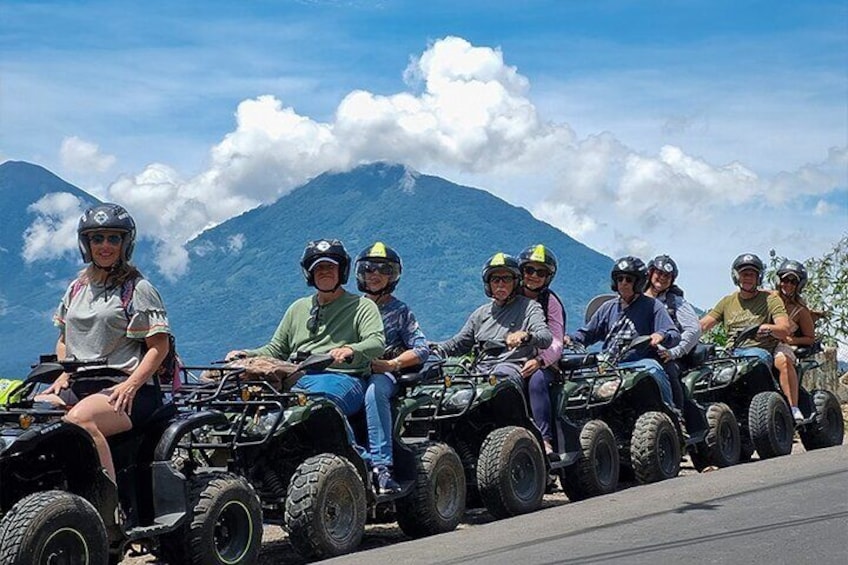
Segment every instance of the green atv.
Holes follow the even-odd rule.
[[[470,505],[482,504],[497,519],[534,511],[540,507],[551,474],[559,475],[564,490],[573,501],[614,491],[618,481],[618,466],[612,464],[614,449],[612,434],[600,422],[593,430],[576,427],[560,409],[562,398],[562,382],[555,382],[550,391],[555,417],[554,453],[546,458],[542,449],[542,438],[530,415],[523,390],[512,380],[477,371],[474,362],[477,355],[468,360],[450,363],[443,359],[430,366],[430,375],[415,391],[435,400],[411,413],[405,423],[405,436],[434,438],[452,445],[462,457]],[[479,343],[476,352],[502,350],[505,346],[502,342]]]
[[[692,396],[702,402],[723,402],[731,408],[738,420],[741,443],[741,460],[749,460],[755,450],[761,459],[790,454],[796,427],[806,450],[842,444],[844,428],[839,402],[831,392],[824,390],[807,391],[802,384],[803,374],[819,365],[812,357],[817,350],[816,346],[799,348],[797,352],[798,362],[796,366],[799,379],[799,408],[806,418],[796,424],[779,385],[777,371],[757,357],[734,355],[733,351],[757,333],[760,325],[753,325],[739,332],[729,347],[718,350],[709,345],[702,364],[684,377],[684,383]]]
[[[450,531],[456,528],[465,510],[465,481],[459,456],[446,444],[424,440],[408,441],[400,438],[400,423],[407,414],[431,400],[423,395],[407,393],[418,377],[414,375],[404,376],[400,381],[403,390],[392,407],[397,416],[394,438],[394,476],[402,488],[398,493],[380,494],[373,484],[367,458],[353,438],[364,435],[364,418],[354,418],[349,422],[334,403],[322,395],[297,391],[296,380],[300,374],[322,372],[334,361],[330,355],[306,356],[287,381],[288,392],[281,392],[265,382],[242,382],[236,373],[222,368],[222,377],[216,385],[185,384],[177,397],[180,404],[202,410],[215,409],[228,415],[229,426],[211,426],[197,435],[187,451],[187,458],[208,461],[217,459],[216,445],[233,455],[230,466],[247,479],[259,495],[266,521],[284,527],[294,548],[307,559],[321,559],[355,551],[360,544],[368,517],[394,513],[403,532],[415,538]]]
[[[85,430],[62,419],[66,412],[47,403],[32,400],[34,389],[52,383],[63,371],[71,375],[71,382],[117,376],[114,369],[103,367],[104,360],[57,360],[55,356],[44,356],[23,383],[22,394],[0,409],[0,561],[3,565],[68,563],[98,565],[118,563],[131,546],[170,563],[201,564],[254,564],[261,548],[261,508],[252,487],[242,478],[219,469],[199,467],[186,472],[178,471],[171,460],[178,443],[198,427],[226,423],[224,414],[210,410],[182,412],[169,402],[158,409],[142,424],[129,431],[107,438],[117,474],[117,486],[102,470],[94,442]]]

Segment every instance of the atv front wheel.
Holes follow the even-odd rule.
[[[503,518],[533,511],[540,507],[546,486],[546,469],[543,452],[536,438],[525,428],[514,426],[508,426],[491,431],[481,446],[477,469],[477,484],[482,500],[489,511],[495,518]]]
[[[765,391],[755,395],[751,402],[749,410],[749,428],[752,442],[761,460],[777,456],[788,455],[791,451],[794,432],[794,422],[788,406],[781,395],[774,391]]]
[[[411,493],[405,497],[396,501],[397,522],[403,532],[412,537],[421,537],[451,531],[457,527],[465,510],[466,484],[462,463],[456,452],[445,443],[426,443],[417,447],[415,484]]]
[[[560,474],[560,482],[564,492],[571,501],[577,501],[590,497],[609,493],[614,491],[618,485],[620,465],[617,444],[613,433],[605,422],[598,420],[591,420],[585,424],[580,434],[581,453],[575,464],[562,470]]]
[[[835,446],[843,444],[844,430],[844,423],[839,402],[831,392],[824,390],[812,390],[811,394],[815,408],[815,417],[813,422],[802,428],[799,433],[805,449],[810,450]]]
[[[692,454],[692,461],[697,471],[701,471],[710,465],[722,468],[734,465],[739,462],[741,447],[741,442],[738,422],[729,406],[723,403],[714,403],[709,406],[706,416],[709,428],[705,441],[705,445]]]
[[[667,415],[661,412],[651,411],[642,414],[636,421],[631,441],[631,463],[636,480],[642,484],[655,482],[672,478],[678,475],[680,469],[681,447],[675,426]]]
[[[261,548],[262,524],[262,513],[257,495],[245,478],[229,473],[201,473],[188,480],[189,495],[188,504],[190,512],[182,528],[162,538],[162,556],[170,563],[184,563],[194,565],[229,565],[254,563],[257,559]]]
[[[340,456],[326,453],[309,458],[297,467],[288,487],[285,509],[285,524],[291,544],[306,559],[321,559],[352,552],[360,545],[364,533],[366,518],[366,492],[362,480],[352,464]]]
[[[108,557],[107,533],[102,519],[92,504],[80,496],[62,491],[45,491],[28,495],[16,503],[5,515],[0,523],[0,563],[7,565],[48,565],[54,563],[72,563],[82,565],[99,565],[107,563]]]

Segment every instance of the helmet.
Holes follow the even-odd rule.
[[[314,275],[311,270],[314,264],[322,259],[329,260],[339,266],[339,280],[338,284],[334,290],[348,281],[350,269],[350,257],[341,241],[337,239],[320,239],[308,242],[301,259],[300,263],[303,275],[306,281],[309,286],[315,287]]]
[[[611,272],[611,287],[614,292],[618,290],[617,284],[615,279],[618,275],[627,274],[635,277],[634,290],[637,293],[641,293],[645,286],[647,279],[647,267],[641,259],[631,256],[625,256],[616,261]]]
[[[808,274],[804,265],[798,261],[786,259],[780,265],[777,271],[777,276],[780,281],[788,274],[793,274],[798,278],[798,282],[796,293],[800,295],[807,282],[808,278]]]
[[[679,273],[676,263],[672,258],[667,255],[658,255],[649,262],[647,266],[649,277],[652,270],[656,270],[671,274],[671,282],[674,283]]]
[[[500,252],[498,252],[489,259],[484,265],[481,274],[486,296],[493,297],[491,287],[489,283],[489,279],[492,271],[500,269],[504,269],[509,271],[516,277],[516,283],[513,288],[510,298],[514,296],[521,284],[521,273],[518,262],[515,258],[510,255]]]
[[[542,288],[549,286],[556,274],[558,263],[555,255],[552,251],[541,244],[538,244],[527,248],[520,253],[518,257],[519,266],[522,270],[527,263],[532,262],[544,263],[547,266],[551,273],[547,278]]]
[[[110,203],[105,203],[88,208],[79,219],[77,231],[78,239],[78,246],[84,263],[92,263],[92,257],[89,240],[87,234],[94,231],[107,230],[117,231],[123,233],[123,240],[121,246],[121,261],[125,263],[131,259],[134,248],[136,233],[136,225],[129,213],[121,205]]]
[[[401,258],[392,248],[380,242],[376,242],[358,254],[355,264],[356,279],[358,289],[362,292],[379,295],[391,294],[395,289],[401,277],[403,267]],[[389,275],[389,281],[383,288],[376,292],[368,291],[365,275],[369,270],[377,267]]]
[[[734,285],[739,285],[739,276],[742,270],[749,268],[755,269],[758,273],[758,286],[762,284],[765,267],[763,262],[757,255],[749,253],[738,255],[734,261],[733,261],[731,274]]]

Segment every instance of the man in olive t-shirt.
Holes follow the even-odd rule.
[[[742,330],[757,323],[761,326],[755,338],[745,341],[734,353],[741,355],[756,355],[770,366],[773,364],[772,353],[779,340],[786,336],[790,330],[788,316],[782,301],[768,292],[760,289],[765,265],[755,254],[746,253],[739,256],[734,260],[731,273],[734,283],[739,287],[738,291],[723,298],[700,320],[701,330],[705,332],[722,323],[731,338]]]

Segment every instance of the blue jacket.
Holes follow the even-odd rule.
[[[650,297],[640,294],[629,305],[623,306],[621,299],[612,299],[601,305],[586,325],[569,336],[571,340],[587,346],[603,340],[603,351],[614,355],[636,337],[658,333],[664,336],[662,345],[668,349],[680,343],[681,335],[662,303]],[[641,347],[630,351],[622,361],[632,361],[655,356],[654,351],[647,347]]]

